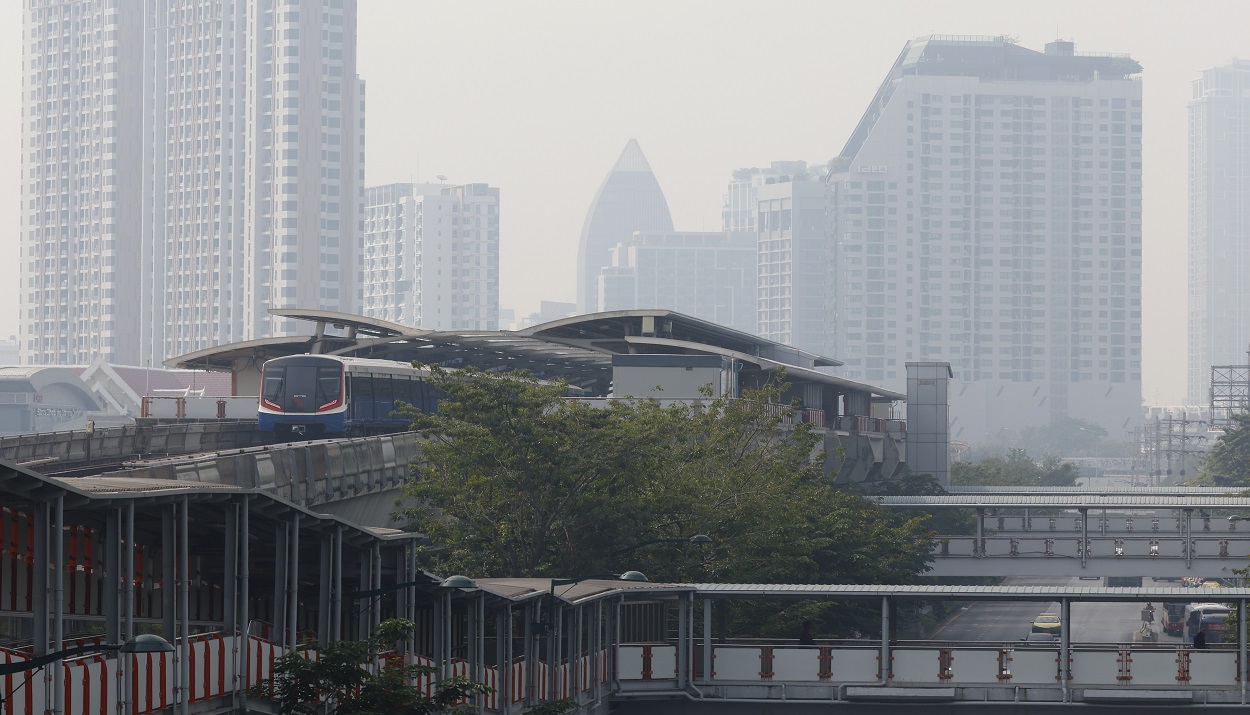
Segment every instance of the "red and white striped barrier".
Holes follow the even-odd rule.
[[[42,711],[42,699],[43,683],[41,678],[34,674],[27,672],[0,677],[0,688],[3,692],[8,694],[0,711],[1,715],[20,715],[37,712],[34,699],[35,691],[40,691],[39,707]],[[30,660],[27,654],[12,650],[0,648],[0,664],[6,664]],[[29,681],[23,684],[27,677],[33,675]]]

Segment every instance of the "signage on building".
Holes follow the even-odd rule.
[[[888,173],[888,165],[861,165],[856,168],[859,173]]]

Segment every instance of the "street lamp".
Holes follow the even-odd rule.
[[[452,588],[466,590],[478,589],[477,584],[471,578],[461,575],[453,575],[443,580],[439,585],[443,588]]]

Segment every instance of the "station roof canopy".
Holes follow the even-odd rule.
[[[608,395],[612,377],[612,355],[621,354],[716,355],[740,361],[764,372],[785,369],[792,380],[827,384],[872,395],[877,399],[904,400],[904,395],[820,372],[817,368],[842,365],[837,360],[668,310],[632,310],[605,312],[560,319],[517,331],[426,330],[339,312],[298,309],[270,309],[274,316],[316,323],[311,335],[275,337],[239,342],[189,353],[164,362],[169,367],[233,371],[275,357],[300,354],[324,354],[437,364],[450,367],[471,366],[490,371],[524,369],[543,379],[563,379],[594,394]]]

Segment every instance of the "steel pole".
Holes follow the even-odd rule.
[[[189,543],[189,499],[185,497],[181,500],[180,509],[178,546],[178,570],[180,637],[178,648],[183,661],[179,670],[181,687],[180,710],[181,715],[189,715],[191,688],[190,658],[191,646],[189,639],[190,633],[189,600],[190,572]]]

